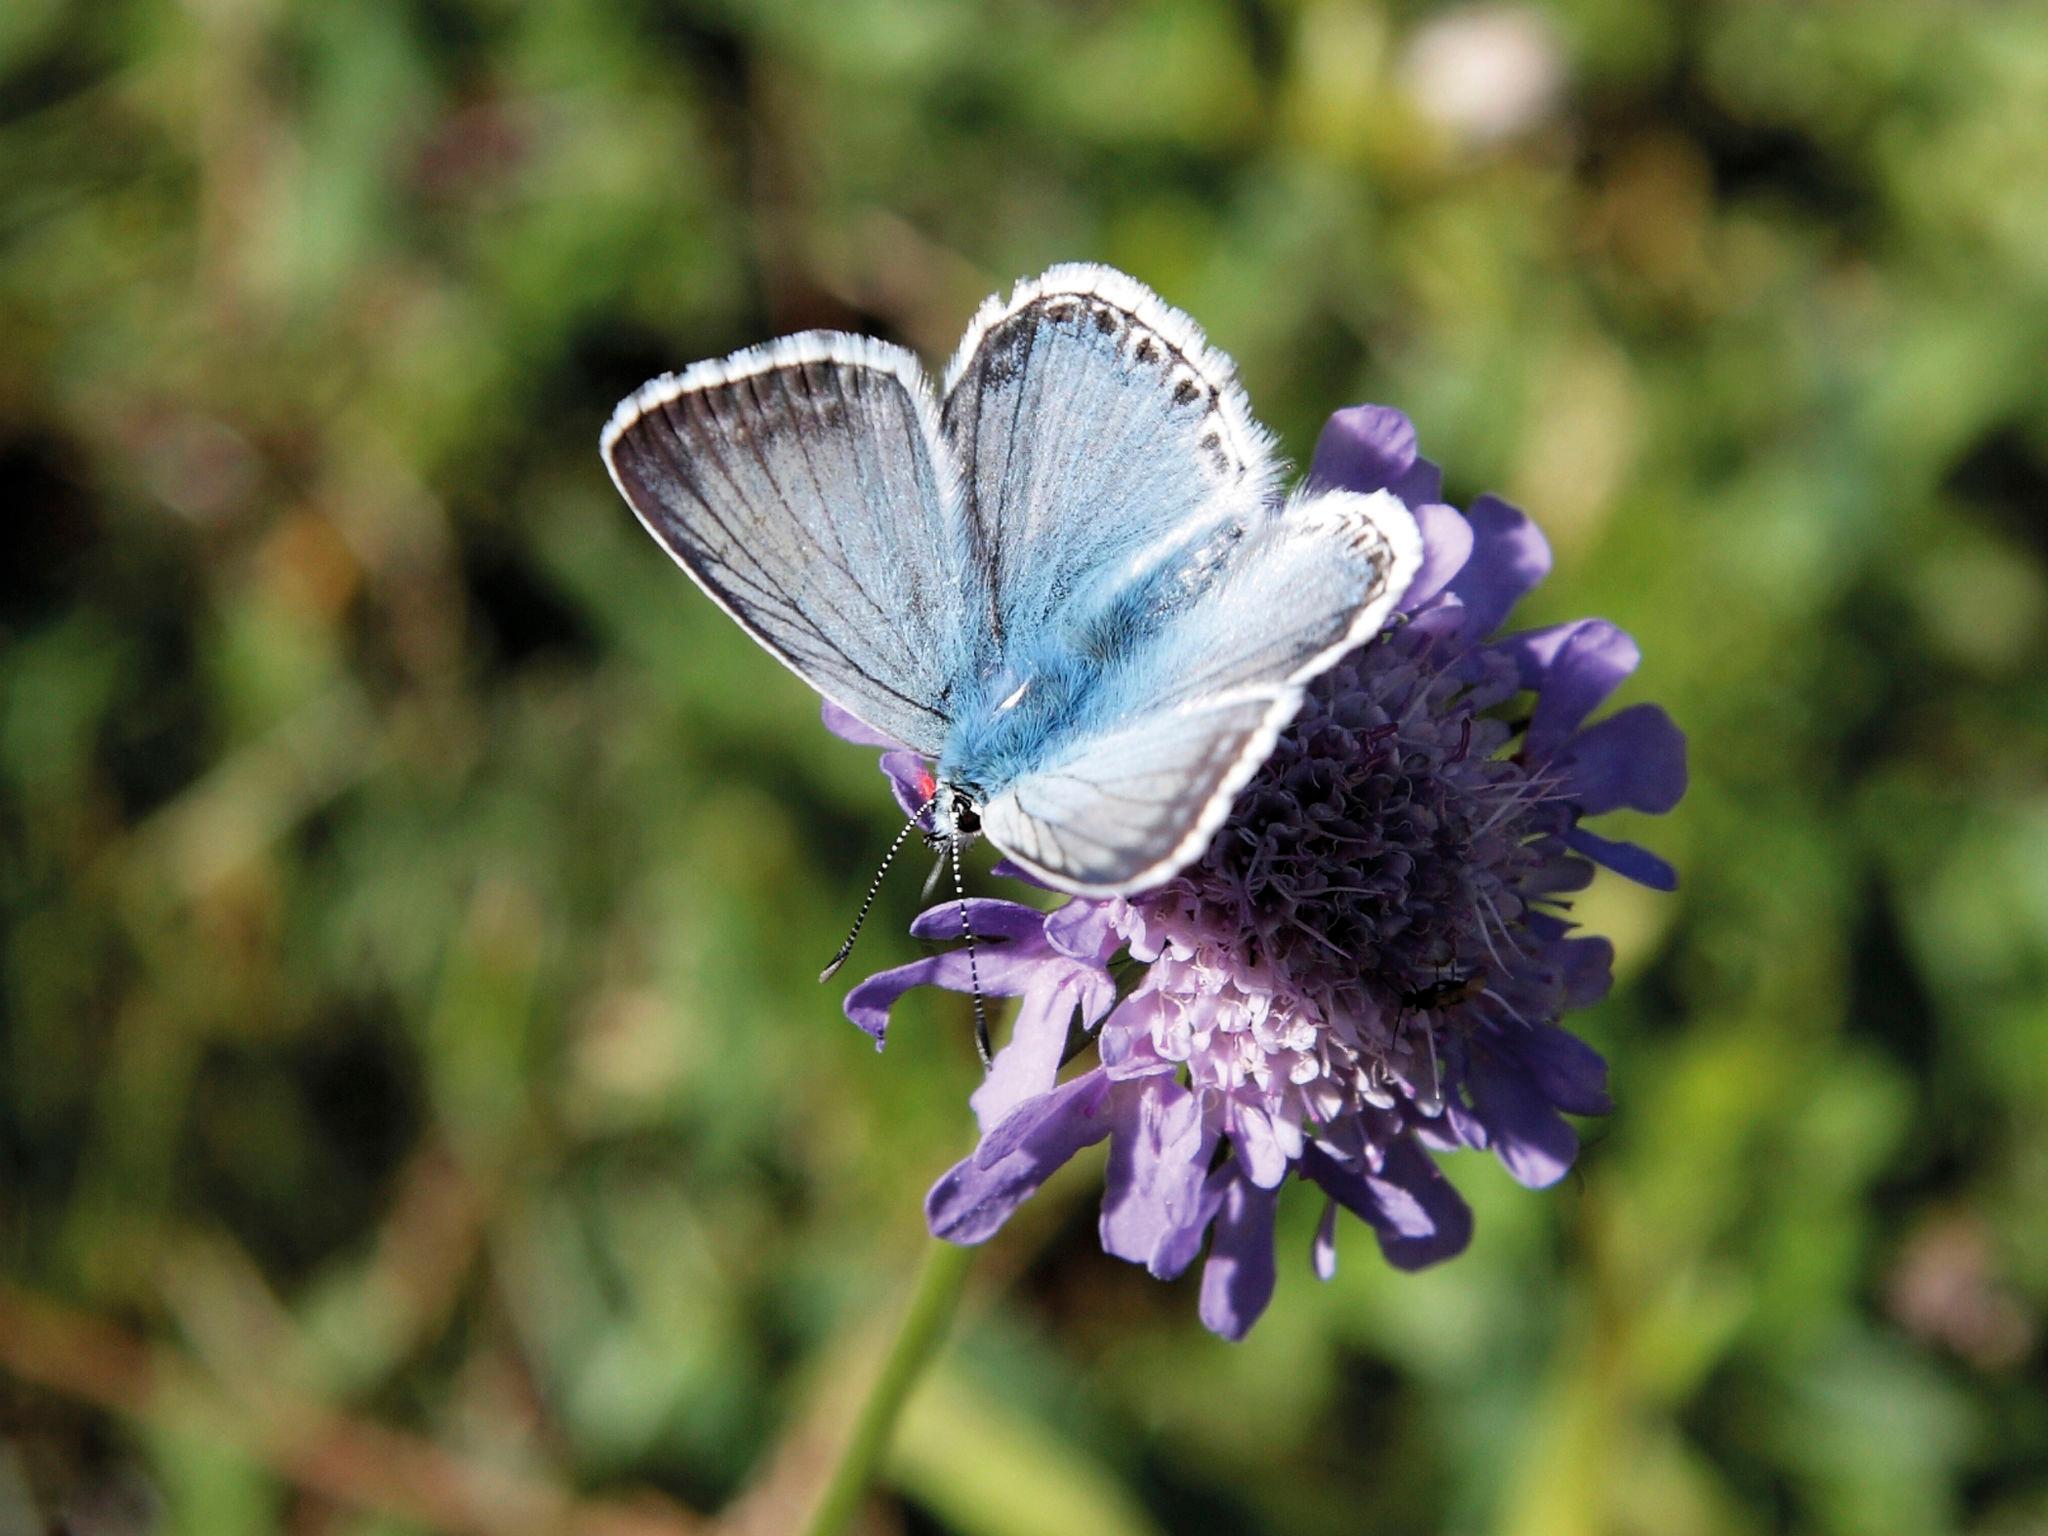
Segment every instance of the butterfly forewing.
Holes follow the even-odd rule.
[[[762,644],[821,693],[881,731],[929,755],[940,752],[948,726],[947,691],[970,633],[967,609],[976,581],[949,463],[921,368],[909,353],[865,338],[810,332],[654,381],[622,404],[604,433],[603,448],[614,479],[638,517],[686,571]]]
[[[972,325],[947,375],[942,427],[961,467],[964,510],[993,599],[998,641],[1052,622],[1092,584],[1115,580],[1132,560],[1192,522],[1234,512],[1249,520],[1259,517],[1274,472],[1268,438],[1252,419],[1227,359],[1210,349],[1193,322],[1129,278],[1105,268],[1069,264],[1019,286],[1007,301],[989,301]]]

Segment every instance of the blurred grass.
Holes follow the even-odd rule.
[[[392,1467],[343,1461],[341,1486],[282,1475],[263,1405],[304,1402],[611,1519],[641,1489],[650,1531],[740,1498],[759,1530],[792,1524],[870,1338],[916,1270],[922,1187],[966,1145],[973,1064],[962,1008],[918,1003],[879,1059],[813,981],[891,828],[868,755],[823,737],[809,696],[691,591],[618,506],[593,449],[611,402],[653,372],[810,324],[889,334],[941,358],[983,295],[1058,258],[1118,264],[1201,318],[1297,459],[1330,408],[1362,398],[1402,404],[1461,497],[1497,487],[1543,519],[1561,558],[1531,617],[1601,612],[1638,635],[1648,659],[1624,697],[1665,700],[1693,735],[1696,787],[1677,815],[1639,830],[1686,871],[1678,899],[1598,884],[1585,915],[1619,942],[1621,986],[1583,1025],[1614,1063],[1617,1103],[1571,1182],[1531,1197],[1475,1157],[1451,1162],[1481,1217],[1473,1252],[1438,1273],[1394,1276],[1353,1229],[1333,1284],[1308,1275],[1309,1207],[1286,1205],[1279,1300],[1244,1347],[1202,1335],[1191,1299],[1095,1252],[1089,1171],[1067,1174],[992,1247],[962,1340],[909,1412],[876,1531],[1221,1531],[2022,1533],[2048,1530],[2048,771],[2048,15],[2038,6],[1867,0],[1853,7],[1586,0],[1472,11],[1320,0],[959,7],[932,0],[551,6],[17,0],[0,14],[0,774],[0,1231],[7,1283],[68,1309],[11,1340],[91,1367],[88,1323],[184,1362],[249,1433],[198,1433],[176,1408],[24,1374],[0,1385],[0,1522],[36,1503],[88,1530],[403,1532],[448,1521],[375,1492]],[[865,964],[905,957],[910,880],[886,893]]]

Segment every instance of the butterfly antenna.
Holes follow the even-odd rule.
[[[992,1052],[984,999],[979,983],[976,953],[976,938],[972,928],[961,869],[959,849],[961,840],[955,836],[948,839],[948,849],[968,960],[975,1018],[975,1039],[977,1050],[985,1070],[992,1069]]]
[[[847,937],[819,977],[821,983],[830,980],[851,954],[864,923],[871,910],[890,865],[911,831],[918,825],[931,802],[928,798],[896,835],[872,880]]]

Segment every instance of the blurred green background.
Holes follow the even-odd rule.
[[[1531,1195],[1475,1154],[1449,1160],[1480,1217],[1471,1252],[1425,1276],[1392,1275],[1355,1225],[1327,1287],[1307,1269],[1314,1200],[1284,1202],[1279,1297],[1242,1347],[1199,1330],[1191,1284],[1161,1285],[1095,1249],[1096,1164],[1065,1173],[982,1256],[955,1341],[912,1404],[866,1528],[878,1533],[2048,1533],[2048,385],[2048,8],[1948,0],[1712,4],[1619,0],[1448,9],[1342,0],[957,5],[949,0],[375,0],[333,7],[272,0],[8,0],[0,18],[0,1352],[0,1531],[141,1532],[686,1531],[791,1529],[807,1506],[922,1252],[921,1192],[969,1143],[974,1065],[961,998],[915,1000],[878,1057],[815,980],[896,821],[869,754],[825,737],[810,696],[696,594],[617,501],[594,446],[612,402],[654,372],[812,324],[885,334],[941,361],[982,296],[1061,258],[1119,265],[1199,317],[1298,462],[1330,408],[1368,398],[1408,409],[1459,500],[1498,488],[1543,521],[1559,561],[1525,618],[1605,614],[1641,638],[1647,662],[1622,698],[1663,700],[1693,737],[1694,790],[1674,817],[1627,825],[1685,871],[1675,899],[1601,881],[1585,915],[1619,944],[1617,992],[1579,1023],[1612,1060],[1617,1104],[1566,1185]],[[911,876],[890,887],[854,971],[910,958]]]

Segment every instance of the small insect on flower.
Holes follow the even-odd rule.
[[[1078,895],[1118,897],[1159,885],[1199,856],[1302,702],[1307,684],[1383,627],[1422,564],[1422,538],[1408,507],[1393,492],[1316,487],[1282,504],[1270,437],[1254,422],[1231,366],[1190,320],[1131,278],[1102,267],[1067,264],[987,302],[973,320],[936,398],[912,354],[866,337],[810,332],[653,380],[619,405],[601,438],[612,479],[645,527],[700,586],[767,650],[855,720],[935,764],[907,814],[957,870],[960,845],[983,833],[1033,879]],[[973,931],[964,891],[955,889],[965,930]]]
[[[1475,971],[1469,974],[1438,978],[1420,987],[1394,993],[1395,1000],[1403,1008],[1412,1012],[1425,1013],[1452,1007],[1480,996],[1486,988],[1486,977],[1484,971]]]

